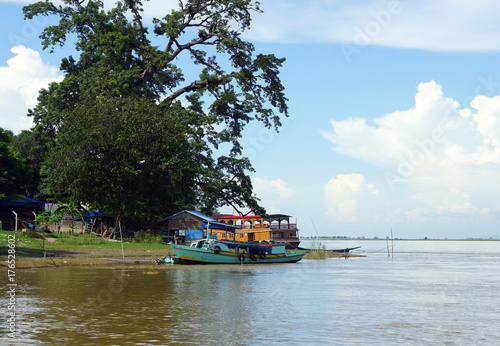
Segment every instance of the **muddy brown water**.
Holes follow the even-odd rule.
[[[295,264],[194,266],[145,264],[25,269],[15,271],[15,321],[9,321],[8,308],[12,302],[7,271],[0,271],[0,283],[4,289],[1,298],[3,313],[0,322],[0,344],[95,345],[157,345],[174,344],[197,345],[249,345],[272,344],[288,345],[403,344],[500,344],[500,290],[500,242],[436,242],[430,241],[396,242],[394,258],[388,257],[384,241],[353,241],[353,243],[327,242],[327,248],[342,248],[361,245],[360,253],[368,256],[347,259],[305,260]]]

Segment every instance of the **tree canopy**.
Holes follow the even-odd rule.
[[[45,177],[44,192],[58,198],[71,196],[94,208],[123,217],[132,223],[147,220],[186,208],[193,208],[209,213],[224,205],[229,205],[240,211],[246,207],[252,212],[263,212],[253,192],[249,174],[253,169],[248,159],[242,156],[242,147],[239,140],[246,125],[254,120],[277,130],[281,124],[280,116],[288,116],[287,100],[278,73],[285,59],[270,54],[256,54],[253,44],[242,39],[241,34],[250,27],[252,13],[260,13],[259,3],[249,0],[179,1],[179,8],[147,24],[142,17],[142,0],[119,0],[114,8],[106,11],[101,0],[63,0],[56,3],[48,1],[34,3],[23,8],[26,19],[38,16],[57,16],[58,24],[44,28],[41,38],[44,49],[65,45],[69,35],[74,37],[77,57],[69,56],[60,62],[65,79],[40,92],[38,105],[28,113],[34,120],[36,133],[47,140],[47,154],[41,169]],[[221,151],[221,145],[228,143],[230,149]],[[198,76],[185,80],[195,70]]]
[[[29,182],[30,170],[19,152],[15,151],[12,145],[13,133],[0,128],[0,200],[3,200],[11,198],[18,193],[23,193]]]

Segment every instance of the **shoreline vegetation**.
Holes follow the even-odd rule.
[[[15,234],[16,238],[15,245],[15,265],[16,269],[69,266],[83,266],[125,264],[140,264],[155,263],[157,258],[176,255],[171,246],[163,244],[160,236],[147,236],[137,239],[124,239],[123,248],[120,241],[104,239],[94,234],[75,234],[47,233],[43,235],[37,232],[7,231],[0,230],[0,243],[7,244],[8,237]],[[324,245],[317,245],[313,243],[310,253],[304,256],[304,259],[315,259],[361,257],[365,255],[339,253],[327,250]],[[8,246],[0,246],[0,270],[7,270],[7,264]]]
[[[326,249],[326,244],[321,244],[321,241],[318,245],[313,241],[312,246],[311,244],[310,252],[303,257],[305,259],[309,259],[322,260],[328,258],[340,258],[361,257],[366,257],[366,255],[356,254],[348,252],[339,252]]]
[[[393,238],[394,241],[427,241],[425,240],[432,241],[500,241],[500,238],[455,238],[431,238],[426,237],[422,238]],[[346,241],[350,240],[371,241],[371,240],[376,241],[384,241],[392,238],[386,237],[388,238],[376,237],[371,238],[359,237],[347,237],[341,236],[337,237],[335,236],[317,237],[301,237],[301,240],[315,241],[320,240],[325,240]]]

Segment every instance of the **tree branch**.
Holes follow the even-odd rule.
[[[196,81],[184,87],[179,89],[173,93],[167,96],[162,102],[163,105],[175,99],[181,95],[188,92],[192,91],[199,87],[205,88],[209,86],[217,86],[223,83],[235,74],[226,74],[214,80],[210,80]]]

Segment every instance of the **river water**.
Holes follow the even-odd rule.
[[[385,241],[354,241],[321,241],[328,248],[363,247],[355,252],[367,256],[347,259],[305,260],[294,264],[191,266],[145,264],[105,267],[66,267],[24,270],[16,270],[16,340],[8,337],[7,315],[3,314],[0,324],[0,344],[97,345],[157,345],[174,344],[197,345],[312,345],[336,345],[367,344],[386,345],[407,344],[422,345],[449,344],[500,345],[500,241],[395,241],[394,255],[388,256]],[[1,300],[2,312],[6,311],[8,296],[6,288]],[[7,274],[0,271],[2,287],[7,287]]]

